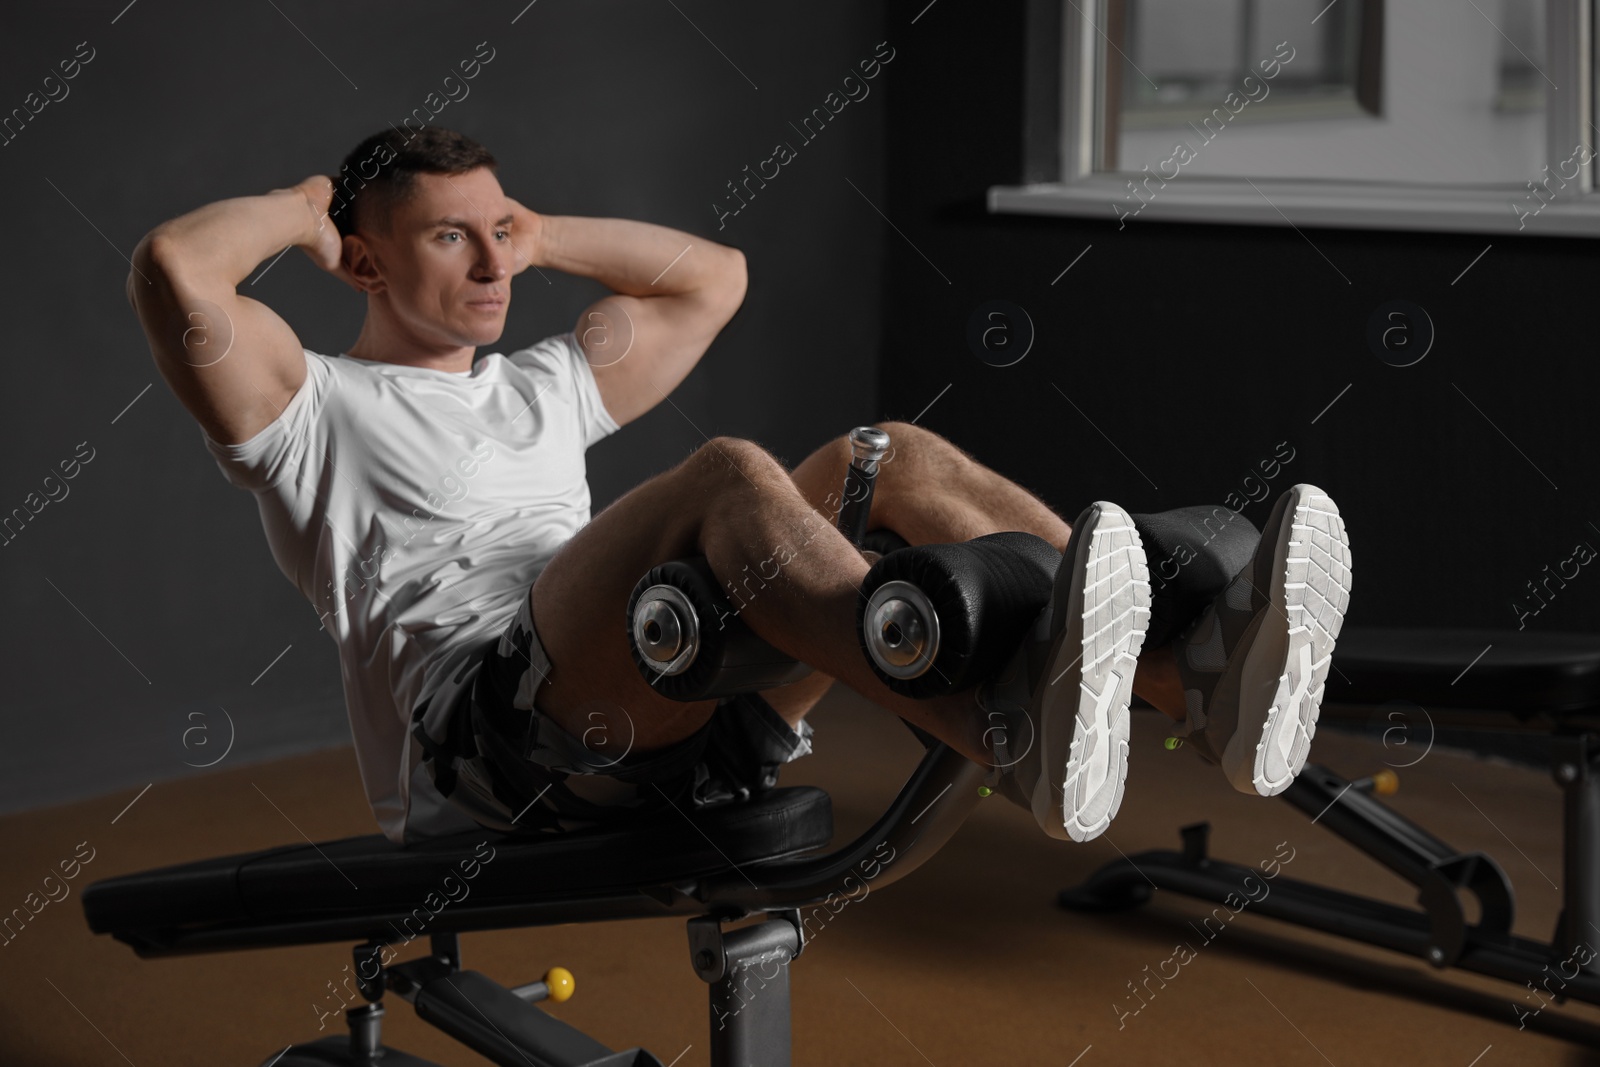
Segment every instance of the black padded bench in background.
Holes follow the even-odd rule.
[[[1382,803],[1383,775],[1351,781],[1311,762],[1281,798],[1418,888],[1418,909],[1409,909],[1278,875],[1252,911],[1419,957],[1440,969],[1454,966],[1600,1005],[1600,723],[1600,635],[1459,629],[1346,628],[1339,635],[1318,726],[1381,737],[1390,730],[1402,767],[1420,758],[1431,743],[1548,767],[1563,796],[1562,910],[1549,944],[1513,935],[1514,893],[1499,863],[1483,852],[1461,853]],[[1057,903],[1070,910],[1112,910],[1137,906],[1150,898],[1154,886],[1220,903],[1239,893],[1257,871],[1208,856],[1208,822],[1182,828],[1182,851],[1149,850],[1106,864],[1081,885],[1062,891]],[[1479,921],[1468,925],[1459,894],[1473,892],[1480,907]]]

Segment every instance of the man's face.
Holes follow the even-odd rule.
[[[392,209],[389,232],[362,236],[373,260],[367,276],[378,283],[371,290],[387,292],[394,312],[404,327],[425,343],[458,346],[493,344],[503,332],[517,255],[510,242],[512,210],[494,173],[485,167],[456,175],[418,174],[410,196]]]

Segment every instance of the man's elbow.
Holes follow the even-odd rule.
[[[176,251],[174,240],[164,226],[159,226],[145,234],[133,251],[130,258],[133,264],[141,269],[146,269],[170,261]]]
[[[746,258],[740,249],[728,248],[728,265],[725,270],[723,279],[719,283],[718,288],[726,303],[729,318],[742,306],[748,287],[748,275]]]
[[[138,308],[136,297],[138,285],[145,282],[154,268],[154,245],[156,241],[156,231],[150,231],[137,245],[130,256],[130,267],[125,286],[125,293],[131,307],[137,312]]]
[[[155,276],[169,270],[177,255],[173,240],[163,227],[157,227],[143,237],[130,256],[130,270],[126,289],[130,303],[137,307],[134,302],[137,285],[151,285]]]

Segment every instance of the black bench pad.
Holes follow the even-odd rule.
[[[1600,635],[1526,630],[1363,628],[1345,627],[1338,637],[1323,704],[1375,705],[1405,699],[1423,706],[1501,712],[1523,719],[1541,715],[1560,715],[1600,708]]]
[[[751,800],[688,813],[670,812],[617,829],[599,829],[549,835],[504,835],[488,830],[456,835],[401,848],[377,834],[312,845],[304,844],[215,858],[102,880],[85,888],[82,905],[92,931],[124,936],[219,925],[291,923],[412,911],[416,908],[463,910],[657,887],[823,847],[833,836],[831,801],[827,793],[814,787],[783,787]]]

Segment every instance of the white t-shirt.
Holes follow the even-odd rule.
[[[344,692],[360,771],[373,812],[384,834],[398,843],[476,825],[436,793],[410,737],[412,711],[438,691],[445,677],[506,626],[546,563],[591,518],[585,449],[619,428],[606,409],[577,339],[570,331],[516,352],[478,356],[469,372],[453,372],[306,352],[307,379],[276,420],[245,443],[225,446],[201,434],[229,482],[254,493],[271,550],[280,569],[311,603],[339,649]],[[434,737],[447,701],[431,705],[423,724]]]

